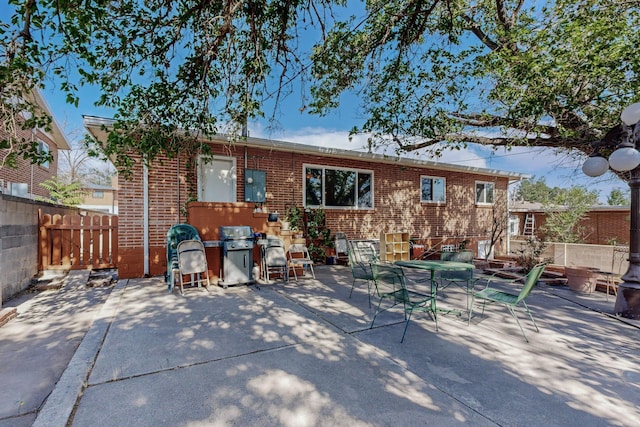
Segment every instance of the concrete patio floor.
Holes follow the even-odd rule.
[[[360,282],[349,299],[352,280],[348,266],[321,266],[316,268],[316,280],[308,277],[296,282],[203,289],[185,289],[185,294],[169,293],[161,277],[119,281],[96,315],[85,336],[36,418],[0,417],[0,426],[17,425],[54,426],[227,426],[351,426],[422,425],[633,426],[640,421],[640,323],[610,315],[615,298],[606,301],[604,293],[581,295],[563,287],[537,286],[528,301],[541,331],[537,334],[527,318],[520,318],[530,343],[526,343],[517,325],[503,307],[488,307],[483,318],[475,315],[468,326],[466,316],[440,315],[438,333],[430,316],[416,312],[409,326],[404,344],[400,342],[404,326],[401,306],[380,314],[373,329],[369,329],[377,300],[369,308],[366,283]],[[439,307],[465,308],[464,291],[450,287],[438,300]]]

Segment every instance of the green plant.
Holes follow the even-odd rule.
[[[289,223],[291,230],[296,231],[301,230],[303,225],[302,216],[302,209],[294,205],[290,205],[286,208],[285,215],[285,221]]]
[[[547,263],[552,263],[554,259],[550,257],[546,258],[541,258],[547,246],[546,242],[533,238],[527,238],[525,245],[514,251],[516,255],[516,263],[523,268],[526,274],[536,265],[542,262]]]
[[[614,246],[618,245],[618,237],[612,237],[608,239],[607,240],[607,244],[610,245]]]
[[[191,202],[198,201],[197,197],[193,196],[189,196],[186,201],[182,204],[181,208],[180,208],[182,216],[183,216],[186,218],[188,218],[188,204]]]
[[[55,177],[54,177],[41,183],[40,186],[48,191],[49,191],[49,197],[37,197],[36,199],[40,201],[59,204],[67,206],[74,207],[82,203],[86,195],[80,182],[65,183]]]
[[[307,212],[307,225],[309,228],[313,227],[320,228],[324,227],[326,217],[324,209],[320,208],[310,209]]]

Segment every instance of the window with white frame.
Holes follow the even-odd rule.
[[[92,198],[97,199],[103,199],[104,197],[104,191],[100,190],[94,190],[92,194]]]
[[[50,149],[48,144],[42,140],[38,140],[38,152],[47,155],[50,153]],[[49,168],[50,164],[48,160],[39,165],[45,168]]]
[[[420,180],[421,192],[421,202],[425,202],[444,203],[446,200],[446,182],[445,178],[439,177],[425,176],[421,176]]]
[[[476,204],[481,205],[490,205],[494,203],[494,190],[495,186],[493,182],[488,182],[476,181],[475,186],[475,198]]]
[[[308,165],[304,165],[304,183],[305,207],[355,208],[362,209],[373,209],[373,171]]]

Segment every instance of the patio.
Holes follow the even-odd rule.
[[[484,318],[474,317],[468,327],[466,316],[439,315],[439,333],[428,315],[415,313],[403,344],[399,343],[404,326],[401,306],[380,314],[373,329],[369,329],[376,302],[369,308],[365,282],[360,282],[350,300],[351,274],[346,266],[317,266],[316,279],[223,288],[186,289],[184,298],[176,291],[169,295],[162,278],[120,280],[109,300],[114,317],[106,316],[105,335],[73,419],[72,426],[126,425],[134,418],[137,425],[253,425],[257,426],[366,425],[634,425],[640,417],[640,323],[612,317],[604,312],[614,301],[605,302],[605,294],[579,295],[563,287],[538,286],[528,300],[541,332],[537,334],[528,320],[521,319],[530,343],[525,342],[513,318],[501,307],[488,307]],[[464,292],[451,288],[437,301],[441,307],[465,307]],[[36,421],[46,420],[48,403]]]

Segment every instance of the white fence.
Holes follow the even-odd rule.
[[[582,244],[559,243],[549,243],[542,257],[548,257],[553,258],[553,264],[564,266],[585,266],[597,268],[603,271],[610,271],[616,273],[625,273],[628,267],[628,247],[622,246]],[[519,248],[526,244],[526,241],[516,240],[510,242],[512,255]]]

